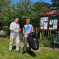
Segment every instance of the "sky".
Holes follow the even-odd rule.
[[[50,4],[52,3],[51,0],[43,0],[43,2],[46,2]],[[41,0],[30,0],[34,3],[39,1]],[[16,3],[21,0],[14,0],[14,3]]]
[[[43,0],[43,2],[46,2],[51,4],[51,0]],[[31,0],[35,2],[34,3],[38,1],[41,1],[39,0]]]

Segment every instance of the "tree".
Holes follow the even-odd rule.
[[[32,3],[32,1],[28,0],[22,0],[24,1],[19,1],[21,2],[17,3],[17,12],[20,20],[19,21],[20,24],[22,24],[21,27],[23,27],[25,23],[26,18],[30,18],[31,19],[29,16],[31,15]]]
[[[2,6],[2,11],[0,19],[0,23],[2,23],[5,27],[5,25],[9,26],[10,24],[14,19],[17,14],[16,12],[15,5],[16,4],[11,4],[11,2],[9,1],[5,1],[3,7]]]
[[[52,0],[50,1],[54,3],[51,4],[52,10],[59,10],[59,0]]]
[[[41,2],[41,3],[40,2],[37,2],[33,4],[33,8],[31,12],[31,16],[32,16],[33,20],[32,20],[33,24],[35,24],[35,25],[39,25],[39,17],[40,17],[40,13],[47,12],[51,10],[51,8],[48,8],[48,5],[50,5],[49,3]],[[34,22],[33,21],[34,21]],[[36,23],[36,24],[35,23]]]
[[[0,22],[4,24],[2,25],[8,25],[9,26],[12,21],[14,21],[15,16],[16,17],[19,17],[20,21],[19,19],[19,22],[21,25],[22,28],[25,23],[26,18],[30,18],[31,20],[31,24],[36,25],[34,24],[39,25],[39,21],[40,13],[49,11],[50,8],[48,8],[48,4],[49,6],[50,4],[43,2],[39,3],[41,2],[37,2],[33,4],[32,1],[28,0],[22,0],[16,4],[10,2],[10,0],[9,1],[5,1],[3,7],[2,13],[0,18]],[[15,6],[16,6],[16,7],[15,8]]]
[[[2,13],[2,10],[5,0],[0,0],[0,21],[1,19],[2,14],[1,16]],[[2,28],[2,23],[0,22],[1,30]]]
[[[0,12],[2,12],[2,9],[4,5],[5,1],[6,0],[0,0]]]

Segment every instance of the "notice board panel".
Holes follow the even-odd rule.
[[[47,29],[48,27],[47,28],[48,22],[48,16],[42,16],[40,22],[40,29]]]
[[[58,31],[59,29],[59,19],[58,15],[50,15],[46,16],[42,16],[40,17],[39,30],[47,30],[54,31]]]
[[[49,29],[53,30],[57,30],[58,24],[58,16],[50,16],[49,28]]]

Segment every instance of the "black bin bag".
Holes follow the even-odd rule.
[[[38,50],[39,48],[39,44],[37,34],[36,32],[33,32],[29,34],[27,39],[30,45],[33,50]]]

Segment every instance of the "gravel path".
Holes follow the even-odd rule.
[[[49,49],[49,50],[59,51],[59,48],[55,48],[55,49],[52,48],[50,47],[39,47],[39,49],[38,50],[33,50],[33,49],[30,50],[40,52],[42,51],[42,49]],[[20,42],[20,48],[23,48],[24,47],[24,43],[23,42]],[[29,44],[27,43],[27,47],[29,47]],[[13,46],[16,46],[16,44],[14,43]],[[27,49],[28,49],[28,48]]]

